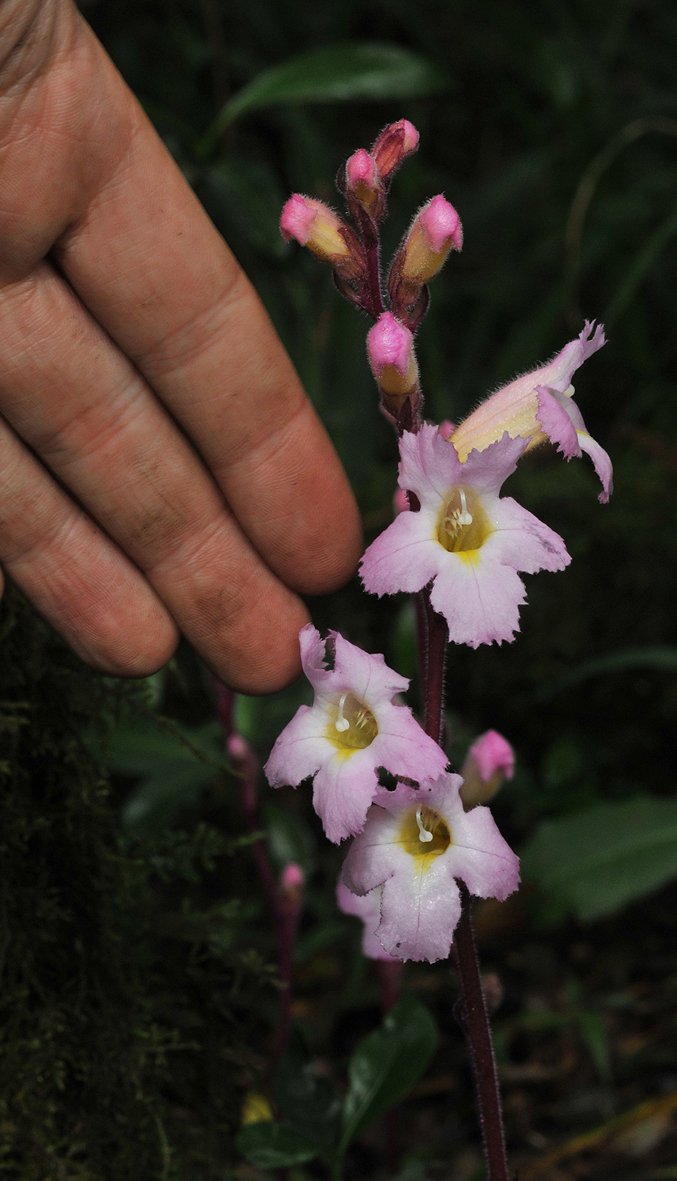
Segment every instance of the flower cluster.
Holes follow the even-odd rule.
[[[402,119],[383,130],[370,151],[358,148],[340,172],[338,182],[355,229],[321,201],[295,194],[286,204],[280,225],[285,238],[295,238],[332,266],[339,291],[374,319],[366,347],[384,412],[399,430],[400,462],[395,519],[366,550],[359,569],[366,590],[375,594],[420,593],[424,611],[443,618],[448,641],[472,646],[513,640],[526,594],[520,574],[563,570],[570,561],[563,539],[500,489],[526,451],[549,439],[567,459],[588,453],[602,484],[601,501],[607,501],[613,484],[610,458],[589,433],[573,398],[572,378],[579,367],[605,343],[603,328],[590,323],[552,360],[492,393],[459,426],[426,424],[414,338],[429,303],[428,286],[451,252],[463,247],[459,216],[443,195],[434,196],[418,212],[393,259],[387,278],[389,308],[384,305],[379,267],[378,228],[386,213],[388,187],[399,165],[419,144],[413,125]],[[273,787],[313,780],[313,801],[330,841],[353,837],[336,895],[340,909],[363,919],[365,955],[379,959],[434,961],[448,956],[462,907],[460,881],[474,897],[504,899],[519,886],[518,860],[499,832],[486,804],[514,770],[514,753],[502,735],[490,730],[471,746],[460,776],[451,772],[444,752],[399,699],[409,682],[387,666],[382,656],[366,654],[334,631],[325,640],[310,623],[300,633],[302,666],[314,689],[314,705],[301,707],[276,742],[265,770]],[[427,717],[428,731],[439,732]]]

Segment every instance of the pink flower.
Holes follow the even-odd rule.
[[[589,434],[579,410],[573,400],[574,389],[571,383],[573,375],[583,363],[606,343],[602,325],[593,330],[594,322],[587,322],[577,339],[568,343],[548,364],[526,374],[498,390],[484,401],[454,432],[452,441],[463,463],[472,449],[483,450],[507,431],[511,438],[521,437],[529,440],[529,449],[549,438],[568,460],[585,452],[590,455],[603,487],[599,496],[600,502],[607,503],[612,487],[612,466],[609,456]]]
[[[372,149],[372,153],[381,177],[390,180],[404,159],[418,149],[419,136],[416,128],[405,118],[387,126],[379,135]]]
[[[479,806],[466,814],[459,793],[461,777],[447,772],[430,786],[414,791],[402,786],[370,807],[364,831],[354,840],[344,864],[343,879],[352,893],[364,896],[382,885],[381,920],[375,934],[385,951],[396,958],[435,961],[448,957],[462,905],[456,879],[463,880],[471,894],[484,898],[493,897],[503,900],[517,888],[519,881],[519,861],[500,834],[488,808]]]
[[[504,737],[494,730],[490,730],[481,736],[469,749],[461,771],[463,782],[461,797],[466,809],[486,803],[496,795],[505,779],[513,778],[515,758],[513,749]]]
[[[378,887],[362,897],[352,893],[340,877],[337,886],[336,896],[339,908],[343,913],[356,916],[363,921],[362,952],[368,958],[379,960],[395,961],[396,957],[389,955],[383,948],[375,933],[381,919],[380,911],[382,889]]]
[[[333,668],[327,668],[327,643],[310,623],[299,632],[303,668],[315,691],[314,706],[301,706],[275,743],[264,772],[272,786],[295,785],[314,775],[313,803],[329,839],[335,842],[362,830],[369,806],[379,792],[378,775],[381,768],[400,778],[404,777],[420,782],[437,778],[446,765],[446,754],[421,728],[408,708],[394,703],[394,696],[406,690],[410,682],[387,667],[382,655],[368,655],[335,632],[329,633],[334,652]]]
[[[432,580],[431,604],[447,620],[450,641],[472,645],[512,639],[519,626],[519,606],[526,600],[525,588],[516,571],[561,570],[571,561],[561,538],[511,498],[498,498],[501,485],[513,471],[526,446],[525,440],[505,435],[482,451],[472,451],[463,465],[452,445],[444,439],[435,426],[424,424],[417,434],[405,433],[400,441],[399,485],[417,496],[421,511],[401,513],[367,550],[361,562],[361,576],[366,589],[379,595],[403,592],[415,593]]]

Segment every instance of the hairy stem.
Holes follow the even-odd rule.
[[[458,881],[462,902],[461,916],[454,937],[455,959],[462,990],[462,1007],[460,1018],[465,1032],[474,1071],[489,1181],[508,1181],[508,1173],[498,1079],[489,1019],[481,978],[473,930],[469,893],[464,883]]]
[[[462,881],[458,881],[462,904],[461,915],[454,937],[453,952],[458,971],[462,995],[459,1015],[467,1040],[476,1083],[482,1133],[488,1168],[488,1181],[508,1181],[508,1175],[498,1081],[491,1033],[472,926],[469,891]],[[429,587],[421,595],[427,623],[427,648],[426,675],[423,693],[425,708],[425,730],[437,742],[442,743],[444,672],[446,647],[448,635],[446,621],[434,611],[431,605]]]

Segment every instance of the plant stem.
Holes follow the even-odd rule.
[[[472,925],[469,893],[465,884],[458,880],[461,897],[461,916],[454,935],[453,951],[461,987],[461,1021],[467,1040],[476,1083],[482,1133],[488,1168],[488,1181],[508,1181],[508,1174],[497,1073],[488,1014],[483,990]],[[448,634],[445,620],[434,611],[430,603],[430,593],[427,587],[421,594],[427,621],[427,647],[426,676],[423,688],[426,733],[441,744],[443,725],[444,664]]]
[[[376,225],[366,213],[360,211],[359,218],[360,229],[364,246],[367,271],[367,285],[369,296],[369,307],[364,309],[376,320],[385,310],[382,293],[380,266],[380,247],[378,231]]]
[[[291,1031],[293,964],[293,954],[302,906],[302,896],[295,897],[284,890],[278,881],[263,838],[258,839],[251,846],[253,855],[275,923],[278,965],[281,984],[278,1007],[278,1022],[276,1040],[276,1054],[281,1055],[288,1047]],[[257,757],[248,742],[236,733],[234,725],[234,693],[215,678],[214,683],[217,714],[223,728],[226,752],[241,780],[241,804],[245,826],[250,835],[262,830],[258,787],[259,765]]]
[[[462,991],[461,1023],[466,1036],[475,1077],[479,1110],[489,1181],[508,1181],[508,1173],[498,1079],[489,1019],[481,978],[472,924],[470,895],[464,882],[458,881],[462,904],[461,916],[455,932],[454,943],[455,960]]]

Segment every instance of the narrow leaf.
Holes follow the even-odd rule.
[[[209,151],[220,133],[239,116],[266,105],[283,103],[343,101],[361,99],[407,98],[427,94],[442,87],[446,80],[440,72],[422,57],[396,45],[383,42],[356,42],[325,46],[291,59],[258,75],[224,106],[202,141],[199,151],[203,154]]]

